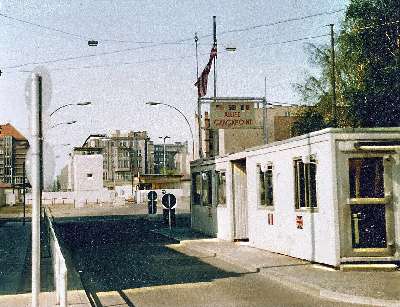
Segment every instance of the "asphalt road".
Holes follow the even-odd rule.
[[[161,225],[141,219],[99,220],[72,222],[57,222],[57,231],[61,240],[72,256],[72,260],[81,277],[82,283],[90,299],[93,306],[349,306],[349,304],[340,304],[308,296],[284,287],[257,273],[248,273],[239,268],[212,257],[195,255],[190,251],[177,252],[168,246],[180,243],[150,231]]]

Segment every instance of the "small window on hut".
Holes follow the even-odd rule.
[[[202,173],[202,205],[207,206],[211,206],[212,204],[212,173],[211,171],[207,171]]]
[[[314,158],[311,158],[309,163],[303,163],[302,159],[298,159],[294,160],[294,168],[295,190],[295,209],[310,208],[317,208],[316,182],[316,162]]]
[[[380,157],[375,157],[373,158],[349,158],[349,174],[350,194],[350,198],[384,198],[384,172],[383,159]]]
[[[192,186],[193,200],[193,204],[196,205],[200,205],[201,197],[201,174],[199,173],[193,173],[192,178]]]
[[[225,171],[221,171],[217,173],[218,175],[218,190],[217,188],[218,196],[218,205],[226,205],[226,173]]]
[[[258,166],[259,180],[259,205],[263,207],[272,207],[274,203],[273,202],[273,168],[272,164],[269,164],[264,172],[262,171],[261,166]]]

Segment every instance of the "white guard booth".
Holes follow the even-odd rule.
[[[329,128],[317,132],[254,148],[241,152],[205,160],[196,160],[191,163],[192,188],[191,207],[192,228],[224,240],[247,240],[251,246],[303,259],[335,266],[346,263],[369,261],[400,261],[400,128],[336,129]]]

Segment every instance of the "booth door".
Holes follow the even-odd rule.
[[[381,157],[350,157],[348,161],[349,198],[347,211],[350,216],[351,250],[352,256],[379,256],[390,255],[393,250],[393,238],[392,234],[393,216],[391,197],[392,192],[391,181],[391,171],[390,162]]]
[[[233,161],[232,165],[233,179],[232,184],[233,200],[234,236],[235,240],[248,240],[248,222],[247,199],[247,185],[246,164],[246,160],[241,160]]]

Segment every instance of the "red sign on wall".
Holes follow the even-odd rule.
[[[274,225],[274,218],[273,213],[268,213],[267,218],[268,216],[268,225]]]
[[[303,229],[303,217],[301,216],[296,216],[296,225],[297,229]]]

